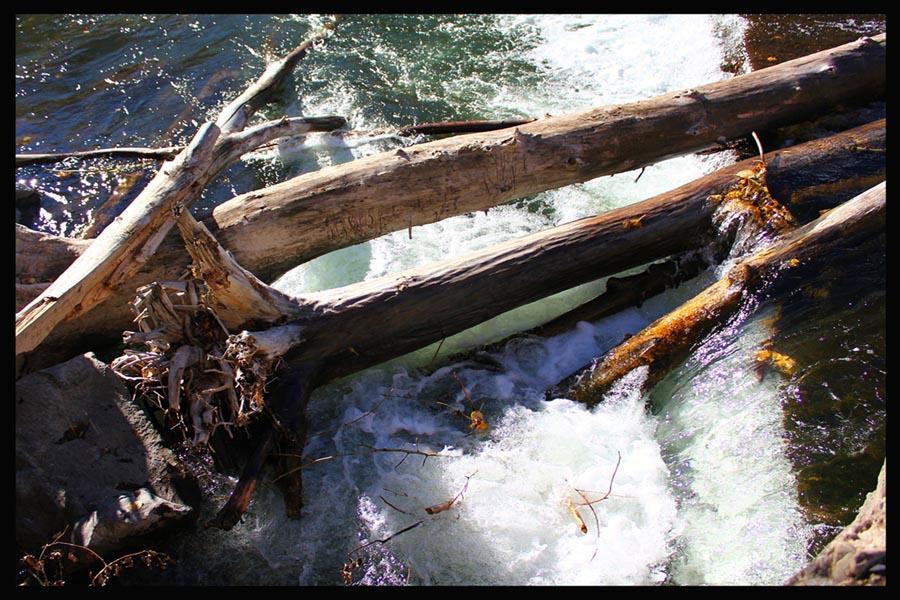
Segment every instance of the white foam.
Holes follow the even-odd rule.
[[[673,399],[658,418],[648,411],[636,381],[626,381],[593,411],[563,398],[544,401],[543,390],[702,288],[702,281],[593,324],[582,323],[572,331],[548,340],[520,339],[485,360],[446,365],[427,375],[414,369],[430,362],[438,345],[319,391],[310,416],[312,427],[333,432],[311,439],[308,455],[334,457],[309,470],[305,478],[309,508],[300,545],[304,554],[301,583],[328,581],[322,573],[360,544],[369,543],[354,577],[363,583],[568,585],[663,584],[776,584],[804,558],[805,538],[783,449],[776,394],[746,369],[754,339],[735,348],[726,330],[680,374],[666,380]],[[714,20],[702,15],[511,15],[502,22],[513,31],[533,30],[529,56],[546,72],[545,86],[528,94],[494,94],[502,108],[538,114],[634,100],[722,79]],[[380,238],[352,251],[348,278],[369,278],[424,264],[655,195],[709,172],[728,159],[685,157],[651,166],[642,173],[622,174],[538,195],[527,204],[511,205],[446,220]],[[439,355],[504,336],[514,329],[543,322],[598,290],[586,287],[515,311],[445,342]],[[609,498],[578,509],[589,531],[582,534],[565,501],[583,501],[575,489],[593,490],[592,500],[607,492],[619,453],[622,458]],[[308,266],[303,285],[329,285],[314,269],[337,270],[341,261],[323,259]],[[491,432],[473,433],[466,415],[481,408]],[[458,498],[451,508],[429,516],[424,509]],[[468,401],[452,373],[464,381],[475,405]],[[293,525],[279,526],[278,536],[290,535]]]
[[[769,334],[759,317],[737,329],[709,339],[688,364],[655,394],[663,399],[661,409],[666,417],[659,430],[660,442],[668,450],[675,488],[683,490],[678,511],[684,522],[684,553],[673,567],[676,582],[687,585],[779,584],[804,565],[810,533],[799,511],[792,465],[786,456],[783,419],[778,390],[782,383],[777,376],[758,380],[754,367],[754,354]]]

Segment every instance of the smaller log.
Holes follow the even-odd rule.
[[[405,137],[416,135],[436,135],[481,132],[492,131],[522,125],[533,122],[536,118],[526,119],[490,120],[451,121],[427,123],[403,127],[396,134]]]
[[[184,146],[168,146],[170,147],[153,148],[131,147],[105,148],[92,150],[54,153],[17,153],[15,157],[15,168],[41,164],[48,164],[60,162],[70,158],[89,159],[107,157],[124,158],[150,159],[167,161],[172,159],[180,152],[184,150]]]
[[[630,307],[639,307],[646,300],[680,284],[698,274],[710,264],[698,253],[693,251],[678,259],[674,259],[649,265],[646,270],[636,274],[620,277],[608,277],[606,284],[606,291],[595,298],[556,318],[529,331],[530,334],[546,337],[557,335],[573,329],[578,322],[584,321],[591,322],[619,312]]]
[[[239,480],[228,501],[213,518],[207,522],[207,527],[215,527],[227,531],[242,521],[242,518],[248,507],[266,459],[275,445],[277,434],[273,426],[267,423],[243,470]]]
[[[34,165],[58,163],[70,158],[86,159],[105,158],[123,158],[146,159],[170,161],[187,147],[184,146],[171,146],[158,148],[130,147],[106,148],[92,150],[54,153],[17,153],[15,159],[16,168]],[[285,131],[283,135],[298,133],[319,132],[330,132],[345,126],[347,121],[342,117],[332,116],[283,119],[253,127],[253,132],[264,126],[290,126],[290,131]]]
[[[575,383],[558,395],[580,401],[592,406],[599,402],[614,383],[636,368],[646,366],[650,372],[643,386],[649,387],[663,377],[671,368],[680,363],[693,344],[738,311],[748,295],[758,293],[786,271],[802,266],[810,266],[841,250],[852,252],[883,230],[885,225],[886,183],[876,186],[771,245],[738,261],[725,276],[679,308],[662,317],[612,350],[576,379]]]
[[[302,504],[302,484],[299,454],[306,442],[306,410],[311,392],[319,383],[319,366],[313,362],[294,366],[280,375],[278,383],[273,387],[269,399],[273,418],[265,422],[257,442],[228,501],[206,525],[228,531],[239,523],[247,509],[267,459],[281,440],[285,448],[286,466],[291,469],[281,481],[286,492],[285,500],[288,517],[299,517]]]

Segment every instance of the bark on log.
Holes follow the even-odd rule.
[[[708,148],[751,133],[818,116],[841,104],[883,97],[886,79],[886,38],[883,34],[727,80],[624,105],[599,107],[557,117],[546,118],[509,130],[457,136],[372,156],[306,174],[265,189],[244,194],[215,208],[210,229],[224,247],[231,249],[239,263],[265,281],[271,281],[290,268],[322,254],[322,249],[353,245],[384,234],[471,211],[483,210],[516,198],[618,172],[636,169],[664,159]],[[266,266],[252,267],[252,256],[269,255]]]
[[[308,130],[308,123],[284,119],[277,123],[245,129],[246,121],[266,99],[313,42],[329,32],[324,30],[294,49],[287,57],[270,65],[259,79],[224,109],[217,121],[204,124],[184,151],[163,166],[151,182],[112,225],[106,228],[84,253],[44,292],[16,315],[16,354],[20,355],[38,346],[59,322],[80,314],[101,302],[115,289],[129,281],[139,266],[151,256],[172,226],[171,211],[177,206],[189,207],[218,172],[244,153],[260,144],[290,132]]]
[[[530,119],[508,120],[484,120],[454,121],[434,123],[427,123],[403,127],[396,133],[400,136],[429,135],[438,135],[492,131],[526,124],[537,120],[531,117]]]
[[[790,206],[790,199],[804,198],[827,184],[834,198],[844,201],[875,183],[870,179],[884,180],[886,155],[885,138],[885,121],[880,121],[837,135],[771,153],[767,158],[767,179],[770,189],[779,189],[780,197]],[[104,303],[103,308],[92,311],[80,319],[64,323],[54,332],[54,336],[30,357],[29,370],[59,362],[67,353],[82,349],[79,345],[86,332],[93,332],[112,340],[120,339],[123,324],[131,321],[129,303],[133,294],[122,290],[117,295],[118,303]],[[734,181],[734,173],[753,164],[753,159],[728,167],[658,198],[657,202],[681,203],[702,206],[708,196],[719,192]],[[189,261],[180,237],[174,231],[159,249],[156,256],[134,280],[134,287],[171,278],[173,272],[180,272],[187,267]],[[699,229],[708,228],[710,212],[706,209],[694,208]],[[266,255],[255,255],[242,267],[258,273],[258,266],[266,263]],[[622,219],[637,219],[645,212],[641,203],[626,209]],[[683,232],[675,232],[675,236],[687,240]],[[207,227],[215,224],[208,219],[203,222]],[[592,279],[603,277],[601,273],[593,274]]]
[[[311,312],[292,321],[293,336],[301,335],[302,343],[290,345],[289,360],[307,361],[313,359],[324,361],[323,374],[325,381],[354,372],[436,342],[511,309],[578,285],[693,248],[708,232],[713,206],[708,200],[710,188],[699,188],[697,182],[681,187],[676,192],[544,231],[461,257],[390,276],[341,288],[302,296],[299,300]],[[643,225],[638,228],[626,228],[624,224],[639,217]],[[277,337],[280,326],[265,332]],[[723,190],[730,184],[722,180]]]
[[[693,344],[738,311],[748,296],[758,293],[763,286],[768,285],[784,271],[811,265],[844,249],[849,252],[859,248],[868,240],[885,232],[886,184],[882,183],[834,209],[776,243],[737,262],[725,276],[679,308],[662,317],[609,352],[585,373],[566,391],[556,394],[593,405],[600,401],[613,384],[626,374],[639,367],[648,367],[648,375],[643,385],[649,388],[683,358]]]

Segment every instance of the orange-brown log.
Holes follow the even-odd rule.
[[[820,263],[837,252],[852,252],[883,233],[885,228],[886,184],[881,183],[764,249],[740,260],[720,279],[690,300],[627,339],[605,355],[584,373],[561,395],[593,405],[602,400],[604,394],[626,374],[640,367],[646,367],[648,371],[644,386],[651,386],[685,358],[690,348],[716,327],[720,326],[739,310],[746,300],[787,271]]]

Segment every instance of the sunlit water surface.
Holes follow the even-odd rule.
[[[267,555],[298,560],[298,583],[334,583],[338,565],[350,564],[349,582],[367,584],[482,585],[564,585],[753,584],[780,583],[806,561],[807,534],[797,507],[790,463],[784,456],[777,396],[748,373],[754,338],[768,335],[756,327],[736,338],[745,346],[712,368],[686,374],[690,385],[661,417],[650,412],[640,386],[643,373],[635,371],[593,411],[564,398],[545,399],[544,390],[679,302],[678,293],[552,339],[521,338],[465,362],[444,364],[434,358],[500,338],[529,324],[536,325],[602,289],[599,282],[520,310],[401,360],[317,392],[310,419],[322,433],[307,444],[307,457],[331,457],[305,471],[307,517],[299,524],[278,521],[279,511],[255,507],[251,529],[265,542]],[[497,27],[530,31],[537,42],[516,58],[531,61],[546,75],[529,94],[488,93],[485,114],[553,114],[595,105],[627,102],[725,77],[718,67],[724,40],[715,34],[717,22],[704,16],[553,16],[504,19]],[[465,253],[523,234],[639,200],[678,186],[723,164],[727,157],[704,159],[693,156],[539,195],[534,199],[401,232],[314,260],[284,277],[278,284],[292,292],[324,289]],[[474,431],[469,419],[473,409],[483,412],[489,431]],[[450,508],[430,515],[425,509],[454,500]],[[715,401],[728,388],[733,407]]]
[[[232,531],[200,530],[176,542],[172,550],[184,570],[181,579],[199,583],[314,585],[542,585],[779,584],[805,563],[811,532],[800,511],[792,466],[786,455],[779,378],[760,378],[752,368],[754,351],[771,334],[765,314],[745,315],[708,339],[689,361],[646,395],[640,370],[630,373],[594,410],[564,398],[545,398],[546,390],[713,281],[713,272],[640,306],[552,338],[522,337],[455,360],[456,355],[544,322],[604,290],[602,280],[519,309],[428,348],[315,391],[309,413],[310,436],[305,451],[303,519],[285,520],[281,495],[271,484],[259,488],[243,523]],[[205,196],[207,204],[247,188],[409,143],[389,133],[393,125],[468,118],[520,118],[637,100],[722,79],[722,56],[741,46],[742,19],[732,16],[678,15],[477,15],[350,18],[336,36],[306,59],[296,79],[297,96],[276,109],[292,114],[347,116],[354,136],[308,136],[245,158],[251,181],[237,168]],[[538,230],[654,196],[729,163],[734,157],[722,154],[710,157],[689,156],[541,194],[502,206],[397,233],[320,257],[284,275],[275,286],[297,294],[344,285],[458,255]],[[260,70],[262,48],[285,44],[265,26],[318,26],[316,17],[281,17],[244,21],[218,17],[244,36],[227,46],[243,66],[222,76],[241,79]],[[162,46],[143,69],[171,94],[200,95],[168,60]],[[470,418],[473,410],[482,411],[487,428],[476,431]],[[211,17],[183,18],[200,33]],[[67,221],[44,214],[47,230]],[[219,481],[217,490],[226,494],[234,479]],[[185,30],[180,18],[170,30]]]

